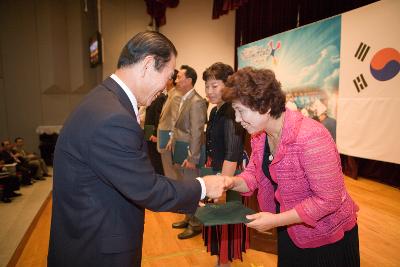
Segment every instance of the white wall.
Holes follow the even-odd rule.
[[[189,65],[195,69],[198,75],[198,79],[195,87],[198,92],[204,96],[204,83],[202,79],[202,74],[205,69],[215,62],[220,61],[233,66],[234,60],[235,16],[235,11],[223,16],[216,20],[211,19],[212,16],[213,0],[182,0],[176,9],[167,8],[167,24],[160,28],[160,32],[167,36],[175,45],[178,51],[177,66],[177,70],[183,64]]]
[[[105,78],[114,72],[116,68],[118,59],[121,51],[126,42],[136,34],[147,29],[147,25],[150,20],[150,18],[146,11],[146,6],[144,0],[103,0],[101,6],[101,23],[102,25],[101,30],[104,44],[103,47],[104,51],[103,54],[104,58],[103,67],[103,79]]]
[[[96,0],[88,0],[89,12],[83,12],[82,2],[70,1],[35,0],[23,1],[1,0],[0,5],[0,139],[24,136],[29,150],[37,151],[38,139],[35,129],[40,125],[56,125],[61,124],[81,99],[98,81],[114,72],[120,52],[124,44],[136,33],[146,30],[150,20],[144,0],[101,0],[102,31],[104,43],[104,64],[95,68],[89,68],[87,57],[87,40],[96,30],[95,8]],[[201,78],[203,70],[218,60],[233,65],[234,61],[234,11],[216,20],[211,20],[213,0],[181,0],[179,6],[174,9],[167,8],[167,25],[160,28],[160,32],[168,36],[175,44],[178,50],[177,68],[184,63],[195,68],[198,73],[197,91],[204,96],[204,84]]]
[[[177,70],[183,64],[189,65],[197,71],[198,77],[198,81],[195,86],[198,92],[204,96],[204,83],[202,79],[202,74],[204,70],[214,62],[220,61],[233,66],[234,62],[234,43],[235,21],[235,13],[231,12],[227,15],[222,16],[217,20],[211,20],[212,14],[213,0],[181,0],[177,8],[168,8],[166,13],[167,17],[167,24],[161,27],[159,31],[168,37],[175,45],[178,51],[177,66]],[[146,7],[143,0],[104,0],[102,3],[102,30],[104,42],[104,54],[103,79],[115,71],[119,54],[123,46],[132,36],[141,31],[146,31],[150,18],[146,11]]]

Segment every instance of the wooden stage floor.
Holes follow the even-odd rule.
[[[400,267],[400,190],[395,188],[362,178],[355,180],[346,177],[345,181],[350,194],[360,207],[358,221],[359,223],[361,266],[366,267]],[[191,266],[215,266],[216,256],[210,256],[205,250],[200,236],[187,240],[180,240],[176,237],[180,230],[170,228],[172,223],[181,219],[182,215],[170,213],[156,213],[146,210],[146,218],[143,251],[143,258],[142,267],[177,266],[182,267]],[[37,267],[46,266],[51,210],[51,201],[49,201],[42,214],[20,257],[16,266],[27,267]],[[230,266],[268,267],[277,265],[277,256],[252,250],[248,250],[244,257],[243,262],[236,261]]]

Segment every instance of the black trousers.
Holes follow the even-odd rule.
[[[0,179],[0,184],[3,185],[3,197],[8,198],[12,196],[12,192],[16,190],[19,190],[20,186],[20,184],[18,178],[15,176],[10,176],[12,175],[1,178]]]
[[[157,149],[157,143],[155,143],[151,141],[147,141],[148,153],[151,163],[157,174],[164,175],[164,172],[162,164],[161,156]]]

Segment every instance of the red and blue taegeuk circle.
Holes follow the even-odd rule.
[[[397,75],[400,70],[400,53],[396,49],[392,48],[383,48],[376,53],[373,57],[370,64],[370,69],[372,76],[376,79],[380,81],[386,81],[391,79]]]

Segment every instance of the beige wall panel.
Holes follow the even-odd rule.
[[[69,54],[68,29],[67,19],[68,19],[66,10],[67,4],[62,1],[51,1],[51,43],[53,46],[53,62],[52,66],[54,69],[54,76],[56,88],[55,87],[56,91],[50,90],[45,93],[56,92],[56,93],[63,92],[70,92],[70,88],[71,84],[70,81]]]
[[[82,28],[82,16],[81,5],[80,1],[68,1],[66,6],[67,22],[68,51],[68,56],[70,79],[70,92],[74,91],[84,88],[84,65],[83,61],[88,59],[87,54],[85,49],[88,44],[88,40],[84,45],[83,41]]]
[[[52,42],[52,25],[51,16],[52,10],[50,0],[39,0],[36,4],[38,15],[36,18],[37,32],[37,43],[38,47],[37,52],[40,64],[39,65],[39,76],[41,92],[44,92],[51,89],[56,90],[55,71],[53,55],[54,57],[54,45]]]
[[[127,41],[138,32],[146,30],[146,27],[149,21],[149,17],[146,12],[146,7],[144,1],[140,0],[104,0],[102,3],[102,31],[104,43],[104,51],[103,78],[107,77],[115,71],[120,52]]]
[[[62,94],[46,94],[42,96],[43,110],[43,118],[42,125],[62,125],[67,117],[71,111],[70,104],[71,106],[70,99],[70,95]]]
[[[124,44],[135,35],[139,32],[145,31],[148,29],[148,25],[151,19],[147,13],[145,1],[137,0],[132,1],[126,0],[126,29],[125,42],[121,45],[121,49]]]
[[[25,138],[29,150],[33,150],[37,151],[38,139],[35,133],[35,129],[41,120],[41,106],[39,82],[38,63],[37,53],[33,52],[38,50],[37,43],[35,16],[35,7],[33,2],[25,1],[8,1],[2,4],[1,16],[3,17],[4,21],[1,33],[2,44],[3,68],[4,80],[3,84],[5,93],[7,121],[7,131],[10,138],[21,136]]]
[[[211,20],[212,14],[213,0],[203,0],[201,1],[193,0],[180,1],[178,8],[167,8],[167,25],[160,27],[160,32],[164,34],[173,41],[178,51],[177,66],[178,69],[182,64],[188,64],[197,70],[198,80],[195,86],[199,93],[204,96],[204,83],[201,77],[204,70],[214,62],[220,61],[233,66],[234,62],[234,45],[235,23],[235,12],[231,12],[227,15],[222,16],[216,20]]]
[[[2,52],[3,54],[2,45],[3,36],[0,31],[0,140],[2,140],[8,136],[7,118],[6,107],[6,100],[4,84],[3,63]],[[4,29],[4,15],[2,10],[4,10],[4,3],[0,1],[0,29]]]
[[[38,54],[40,65],[40,71],[41,91],[44,93],[66,93],[70,91],[70,64],[69,55],[70,51],[68,39],[68,5],[62,1],[41,0],[37,2],[36,10],[38,41],[39,47]]]
[[[2,78],[0,78],[0,140],[2,140],[7,137],[8,137],[7,115],[6,105],[6,101],[4,85],[4,79]]]

